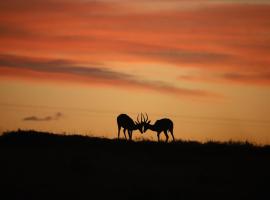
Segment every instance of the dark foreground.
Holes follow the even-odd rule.
[[[34,199],[38,200],[61,199],[262,199],[262,197],[269,197],[270,181],[270,146],[257,147],[250,144],[232,143],[209,143],[203,144],[195,142],[178,142],[169,144],[152,142],[131,142],[79,136],[62,136],[30,131],[10,132],[0,137],[0,199]]]

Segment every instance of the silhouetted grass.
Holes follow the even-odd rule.
[[[0,198],[5,195],[13,199],[138,199],[142,198],[161,199],[196,199],[200,198],[217,199],[231,199],[258,198],[268,195],[268,190],[270,174],[270,146],[258,146],[245,142],[212,142],[202,143],[194,141],[178,141],[171,143],[159,143],[151,141],[141,141],[133,142],[122,140],[72,135],[61,135],[31,131],[15,131],[4,133],[0,138],[0,173],[1,187]]]

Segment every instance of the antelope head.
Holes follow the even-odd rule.
[[[145,133],[143,131],[144,124],[143,123],[143,119],[141,115],[141,120],[139,120],[139,115],[138,113],[137,119],[138,120],[134,122],[136,127],[136,129],[138,129],[141,133],[141,134]]]
[[[142,130],[143,132],[140,133],[145,133],[147,130],[151,121],[152,120],[148,120],[148,116],[146,112],[145,114],[147,115],[145,117],[141,112],[141,116]]]

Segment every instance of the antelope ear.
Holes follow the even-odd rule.
[[[151,120],[150,120],[146,123],[150,124]]]

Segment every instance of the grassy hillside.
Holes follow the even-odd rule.
[[[211,142],[203,144],[198,142],[186,142],[180,141],[168,144],[146,141],[136,142],[79,136],[67,136],[31,131],[18,131],[6,133],[0,137],[0,189],[0,199],[5,196],[10,197],[4,199],[139,199],[143,198],[160,199],[196,199],[200,198],[217,199],[236,199],[253,198],[259,199],[265,195],[268,195],[270,175],[270,146],[259,147],[246,143],[223,143]]]

